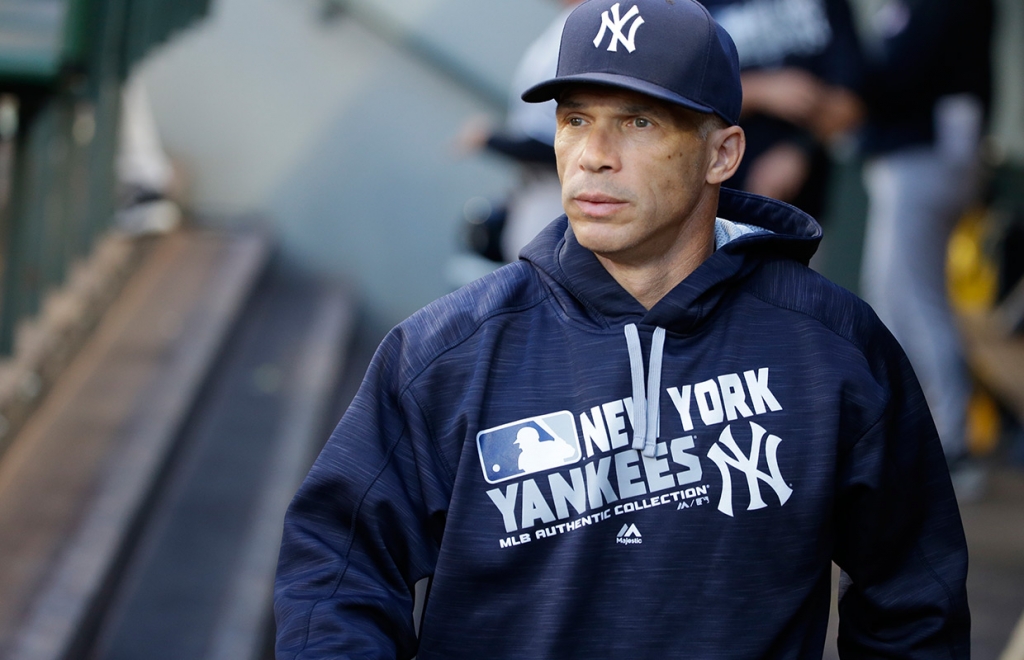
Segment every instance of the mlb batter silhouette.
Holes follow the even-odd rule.
[[[534,428],[528,426],[520,429],[514,442],[519,448],[521,452],[518,461],[518,468],[525,472],[533,472],[563,466],[566,460],[574,455],[576,450],[564,440],[556,436],[550,441],[541,441],[538,431]]]

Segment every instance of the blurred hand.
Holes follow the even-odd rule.
[[[771,71],[753,71],[742,74],[743,101],[742,114],[760,113],[777,117],[799,126],[809,127],[812,120],[818,115],[826,89],[817,77],[800,69],[790,68],[783,68]]]
[[[863,103],[859,97],[848,89],[840,87],[827,87],[822,99],[820,110],[813,119],[811,130],[821,141],[827,143],[844,134],[848,133],[857,127],[863,120],[865,111]]]
[[[793,202],[809,175],[809,159],[804,152],[792,144],[782,143],[767,151],[753,161],[749,170],[745,186],[747,191],[788,202]]]
[[[486,115],[479,115],[470,118],[463,125],[455,139],[454,150],[457,155],[464,156],[470,155],[483,149],[492,133],[491,121]]]

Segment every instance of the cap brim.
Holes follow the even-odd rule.
[[[635,91],[703,113],[713,113],[723,118],[730,124],[735,123],[708,106],[689,99],[657,85],[633,77],[616,74],[595,72],[557,77],[540,83],[526,90],[521,96],[522,100],[532,103],[538,103],[556,99],[566,86],[574,84],[591,84]]]

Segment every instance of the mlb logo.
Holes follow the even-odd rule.
[[[488,483],[495,484],[514,478],[575,463],[581,459],[582,454],[573,416],[568,410],[521,420],[479,432],[477,436],[478,451],[485,479]]]

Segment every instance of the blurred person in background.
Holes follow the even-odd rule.
[[[519,182],[506,199],[505,222],[500,235],[500,253],[503,260],[509,262],[516,260],[521,249],[554,218],[562,214],[561,190],[555,166],[554,144],[555,128],[555,103],[531,104],[521,100],[522,93],[534,85],[555,75],[562,29],[569,12],[583,0],[558,0],[564,8],[548,27],[526,50],[514,73],[505,122],[499,130],[490,130],[485,119],[475,119],[468,123],[459,139],[462,150],[469,151],[484,148],[512,159],[520,165]]]
[[[179,184],[179,175],[162,145],[153,111],[145,85],[140,77],[136,76],[129,79],[123,88],[116,167],[118,186],[118,208],[116,216],[117,226],[124,232],[135,235],[168,232],[177,227],[182,219],[181,209],[174,200]]]
[[[979,150],[991,97],[990,45],[993,25],[992,0],[860,0],[867,69],[865,94],[869,114],[863,135],[864,179],[869,201],[862,269],[862,293],[903,346],[919,378],[936,423],[959,495],[968,499],[977,495],[983,485],[983,473],[970,461],[966,436],[968,403],[972,384],[947,293],[945,271],[948,239],[957,221],[978,194]]]
[[[747,154],[731,186],[791,203],[818,219],[822,214],[831,162],[826,148],[835,140],[851,132],[863,118],[863,105],[858,95],[862,79],[862,59],[855,26],[847,0],[705,0],[704,5],[735,40],[740,60],[744,98],[741,122],[747,137]]]

